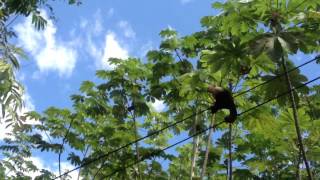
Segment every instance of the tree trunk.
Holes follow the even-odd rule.
[[[229,168],[228,166],[229,162],[228,164],[228,159],[225,159],[224,164],[226,168],[226,180],[228,180]]]
[[[63,152],[64,145],[66,141],[67,137],[69,134],[69,132],[70,130],[74,119],[72,119],[70,123],[63,139],[62,140],[62,144],[61,142],[58,156],[58,166],[60,179],[64,179],[61,175],[61,156]]]
[[[199,139],[200,141],[199,135],[194,137],[193,138],[193,148],[191,164],[190,175],[190,180],[192,180],[194,175],[195,175],[194,170],[195,172],[194,168],[195,170],[196,162],[198,153]],[[198,130],[197,128],[198,122],[198,115],[196,115],[193,125],[193,134],[196,134]],[[197,113],[198,113],[197,109],[196,112]]]
[[[229,178],[227,179],[232,180],[232,168],[233,170],[232,165],[232,123],[229,123],[229,139],[228,143],[229,153],[229,158],[228,162],[229,168],[228,167],[229,171],[227,172],[229,172],[228,176]]]
[[[297,180],[301,180],[300,168],[301,160],[301,149],[299,149],[299,153],[297,158],[296,171],[296,178]]]
[[[309,165],[307,160],[305,151],[304,146],[302,142],[302,138],[300,129],[299,120],[298,122],[297,107],[295,102],[295,98],[294,96],[291,82],[287,69],[286,62],[283,56],[282,57],[282,63],[285,74],[287,85],[290,97],[291,105],[292,103],[293,114],[295,125],[295,127],[299,144],[299,147],[301,151],[302,157],[304,161],[308,175],[308,179],[311,180],[312,180],[312,177]]]
[[[135,113],[134,111],[132,114],[134,126],[135,135],[135,139],[138,139],[138,130],[136,122]],[[139,147],[139,143],[137,142],[135,143],[136,157],[136,161],[138,162],[140,159]],[[142,180],[141,176],[141,172],[140,163],[137,163],[138,172],[136,179],[137,177],[140,180]]]
[[[201,177],[200,175],[200,180],[202,180],[204,177],[206,173],[207,163],[210,149],[211,141],[211,137],[214,130],[213,128],[209,129],[209,132],[207,142],[205,156],[202,168]],[[215,123],[215,116],[213,113],[212,118],[210,126],[211,127],[213,127]]]

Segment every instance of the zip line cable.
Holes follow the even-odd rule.
[[[293,87],[292,89],[280,94],[277,96],[266,101],[255,106],[244,111],[237,115],[239,116],[252,110],[256,108],[257,107],[261,106],[275,99],[277,99],[289,93],[290,93],[290,92],[303,87],[307,85],[320,79],[320,76],[317,77],[311,80],[296,87]]]
[[[282,73],[264,82],[253,87],[249,89],[239,93],[233,96],[236,97],[237,97],[246,93],[261,86],[266,84],[272,81],[281,77],[287,73],[285,72]],[[316,57],[302,64],[291,69],[286,72],[289,73],[302,67],[310,63],[319,59],[320,59],[320,55],[317,55]]]
[[[66,175],[72,172],[90,164],[103,158],[108,157],[108,156],[121,150],[145,139],[152,136],[156,135],[165,130],[178,124],[183,122],[188,119],[192,118],[192,117],[202,113],[210,109],[210,107],[206,109],[193,114],[187,117],[173,123],[161,129],[148,134],[148,135],[145,136],[137,139],[129,143],[109,152],[97,157],[87,161],[75,168],[64,173],[63,174],[56,177],[53,179],[56,179]]]
[[[217,127],[226,121],[222,121],[218,123],[203,130],[197,132],[188,137],[173,144],[162,149],[157,150],[148,155],[147,155],[141,159],[134,162],[126,166],[127,167],[120,168],[114,171],[106,176],[104,177],[110,177],[114,175],[116,173],[124,169],[130,168],[131,167],[147,159],[152,156],[156,155],[171,148],[188,140],[203,133],[212,128],[216,128]]]
[[[59,178],[68,174],[72,172],[90,164],[103,158],[107,157],[112,154],[117,152],[132,145],[150,137],[158,134],[169,128],[173,127],[197,115],[201,114],[210,109],[210,106],[209,108],[202,110],[187,117],[168,125],[168,126],[162,128],[158,130],[148,134],[145,136],[137,139],[114,150],[110,151],[95,158],[89,160],[85,162],[77,167],[62,174],[54,178],[55,179]],[[279,77],[284,75],[286,73],[281,73],[283,74],[278,75],[273,78],[266,81],[258,85],[253,87],[248,90],[239,93],[239,94],[233,96],[235,97],[239,96],[248,92],[258,87],[268,83],[273,80],[279,78]],[[296,67],[289,70],[287,71],[290,72],[291,72],[314,61],[320,58],[320,55],[319,55],[314,58]]]
[[[124,169],[129,168],[147,159],[152,156],[159,154],[159,153],[167,150],[190,139],[203,133],[209,130],[209,129],[218,127],[220,125],[226,121],[222,121],[218,123],[205,129],[198,132],[190,136],[171,145],[157,151],[155,151],[147,156],[144,157],[144,158],[134,162],[123,168],[120,168],[111,173],[104,177],[110,177],[114,175],[116,173]],[[271,98],[270,99],[259,104],[244,111],[237,115],[240,116],[263,105],[268,103],[273,100],[277,99],[295,90],[305,86],[311,83],[320,79],[320,76],[318,76],[318,77],[303,84],[285,92],[278,95],[278,96]]]

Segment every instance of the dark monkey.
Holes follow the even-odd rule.
[[[133,104],[132,105],[127,108],[127,109],[129,112],[135,110],[135,108]]]
[[[212,95],[215,99],[215,103],[214,104],[211,108],[211,110],[213,114],[217,112],[218,110],[223,109],[228,109],[229,111],[229,115],[225,117],[225,121],[229,123],[233,123],[236,119],[237,117],[237,113],[236,106],[234,103],[234,101],[232,95],[228,90],[218,86],[213,85],[209,85],[207,91],[212,94]]]

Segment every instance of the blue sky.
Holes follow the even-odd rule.
[[[112,68],[106,61],[109,57],[115,57],[124,58],[131,56],[143,58],[148,50],[158,48],[160,40],[159,32],[163,29],[168,28],[176,29],[182,35],[186,35],[201,29],[200,22],[200,18],[206,15],[214,15],[216,12],[211,9],[211,0],[161,0],[156,1],[144,0],[137,1],[127,0],[112,1],[98,0],[83,1],[81,6],[69,6],[63,1],[53,1],[53,7],[56,21],[49,20],[46,29],[42,31],[37,31],[32,27],[30,18],[25,18],[19,17],[11,26],[18,36],[15,42],[27,52],[28,60],[21,61],[21,68],[17,75],[26,88],[26,92],[24,96],[26,103],[26,108],[21,111],[34,110],[41,112],[50,106],[63,107],[71,107],[70,95],[77,92],[82,81],[87,80],[97,80],[95,77],[95,71],[99,69]],[[36,152],[31,159],[38,167],[48,169],[57,172],[57,157],[53,154]],[[164,107],[160,101],[153,105],[157,110],[162,110]],[[73,167],[67,162],[63,162],[63,169],[69,169]],[[43,11],[42,15],[49,17],[49,12]]]
[[[18,44],[28,51],[29,60],[22,63],[22,67],[19,74],[29,93],[37,110],[41,111],[45,109],[50,105],[62,107],[66,107],[70,106],[69,95],[76,92],[82,80],[93,79],[96,70],[106,68],[106,59],[111,56],[126,57],[128,56],[143,57],[146,51],[158,47],[160,39],[158,33],[165,28],[172,27],[182,34],[188,34],[200,29],[200,25],[199,21],[202,16],[215,14],[210,7],[211,2],[207,0],[196,1],[176,0],[148,1],[150,0],[134,1],[127,0],[119,1],[86,1],[79,7],[66,5],[60,1],[56,1],[53,6],[57,20],[56,22],[49,21],[47,29],[40,33],[33,30],[27,19],[19,19],[13,27],[18,33]]]
[[[19,78],[26,87],[26,94],[24,97],[26,101],[26,110],[34,109],[41,112],[50,106],[63,107],[71,107],[71,102],[69,96],[74,93],[77,93],[81,82],[85,80],[96,80],[95,73],[96,69],[111,68],[107,61],[108,57],[114,57],[125,58],[129,56],[144,58],[145,54],[148,50],[158,48],[160,39],[158,34],[161,30],[169,27],[175,29],[182,35],[186,35],[201,29],[200,22],[200,18],[207,15],[213,15],[218,13],[211,8],[212,0],[160,0],[156,1],[146,0],[132,1],[134,0],[119,0],[115,1],[97,0],[83,1],[81,6],[69,6],[63,1],[54,1],[53,5],[56,21],[49,20],[47,28],[39,32],[33,29],[28,18],[18,18],[12,26],[19,38],[15,40],[17,44],[27,51],[29,59],[21,62],[21,69],[17,74]],[[54,165],[56,158],[44,153],[36,153],[34,161],[46,168],[56,170],[57,165]],[[315,77],[317,66],[309,66],[302,69],[310,77]],[[300,54],[293,57],[296,63],[300,64],[312,57]],[[160,110],[164,108],[160,101],[154,106]],[[48,16],[48,12],[43,11],[43,16]],[[70,168],[70,164],[66,163],[64,166]]]

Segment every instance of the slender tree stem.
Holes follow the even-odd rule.
[[[64,145],[66,141],[67,137],[69,134],[72,124],[74,119],[72,119],[67,130],[65,135],[63,139],[62,138],[62,143],[60,144],[60,148],[58,156],[58,163],[59,173],[60,179],[64,179],[63,178],[61,175],[61,157],[63,150]]]
[[[229,153],[229,158],[228,162],[229,168],[228,167],[229,171],[229,176],[228,176],[229,178],[227,179],[232,180],[232,123],[229,123],[229,139],[228,143]]]
[[[47,132],[47,130],[44,130],[44,132],[50,144],[51,143],[52,143],[51,139]],[[44,126],[43,122],[41,122],[41,125]]]
[[[85,150],[83,154],[83,156],[82,160],[85,160],[83,159],[87,157],[87,152],[88,154],[89,148],[91,146],[88,145]],[[80,168],[78,173],[77,180],[81,179],[80,178],[80,176],[82,168]]]
[[[198,136],[196,136],[194,141],[193,152],[192,166],[191,169],[191,180],[192,180],[193,176],[197,176],[196,169],[195,171],[196,166],[196,162],[198,158],[198,152],[200,137]]]
[[[19,16],[19,14],[16,14],[15,17],[14,17],[9,21],[11,22],[8,22],[5,26],[5,28],[9,27]]]
[[[226,168],[226,180],[228,180],[229,168],[228,166],[229,162],[228,164],[228,159],[224,160],[226,161],[224,164]]]
[[[306,156],[305,149],[303,144],[302,139],[299,122],[298,119],[297,111],[297,107],[295,102],[295,98],[292,89],[293,89],[292,86],[290,78],[288,74],[285,58],[282,55],[282,63],[285,74],[287,85],[289,92],[291,104],[292,104],[293,114],[297,136],[300,150],[301,150],[302,157],[304,161],[308,175],[308,179],[311,180],[312,180],[312,176],[308,162]]]
[[[300,169],[301,160],[301,156],[302,152],[301,154],[301,149],[299,149],[299,153],[297,158],[296,171],[296,178],[297,180],[301,180]]]
[[[195,136],[193,139],[193,150],[191,164],[190,175],[190,179],[192,180],[195,173],[194,172],[195,167],[197,158],[199,142],[199,136]],[[197,132],[198,118],[198,114],[195,117],[193,125],[193,134],[196,134]],[[198,108],[197,110],[196,108],[196,113],[198,113]],[[196,104],[197,106],[197,103]]]
[[[135,139],[138,139],[138,130],[135,116],[135,112],[131,113],[132,115],[133,123],[134,123]],[[137,142],[135,143],[136,155],[136,160],[139,161],[140,161],[139,145],[139,143]],[[138,179],[142,180],[141,176],[141,172],[140,163],[137,164],[138,172]]]
[[[200,175],[200,180],[202,180],[204,177],[206,173],[207,163],[210,149],[211,141],[211,137],[214,130],[215,129],[211,128],[209,131],[207,142],[205,156],[202,168],[201,177]],[[213,127],[215,123],[215,113],[214,115],[213,113],[212,118],[210,126],[211,127]]]
[[[182,59],[178,51],[177,50],[176,48],[175,51],[175,52],[180,62],[181,60],[182,62]]]

